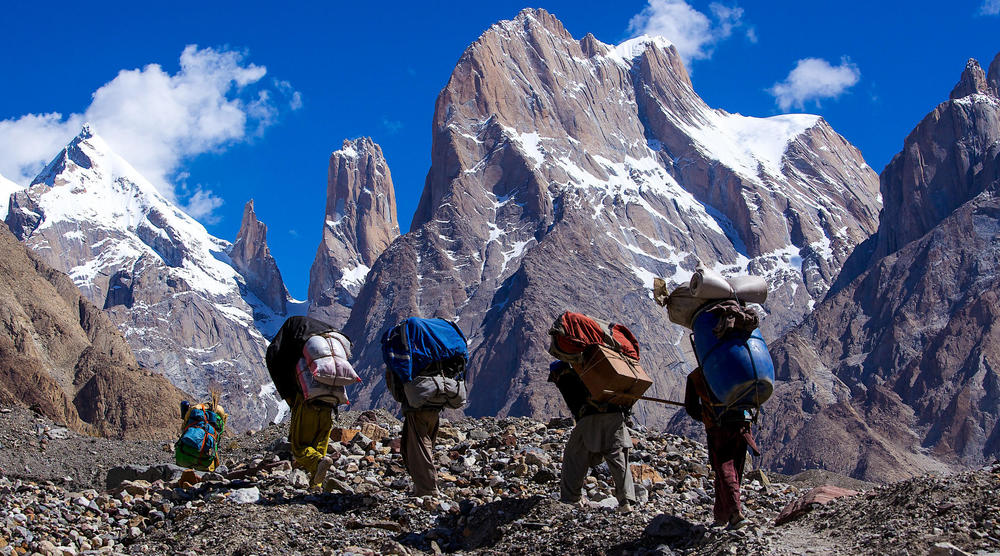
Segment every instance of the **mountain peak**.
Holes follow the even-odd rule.
[[[343,323],[370,268],[381,253],[399,234],[394,191],[391,175],[381,148],[370,136],[344,140],[341,148],[331,154],[329,162],[325,221],[322,240],[310,272],[309,298],[311,315],[336,325]]]
[[[370,136],[363,136],[353,139],[344,139],[341,148],[331,153],[331,158],[335,157],[356,158],[359,154],[373,153],[377,153],[377,156],[382,156],[380,147]]]
[[[76,139],[81,140],[89,139],[95,135],[92,126],[89,122],[86,122],[82,125],[80,133],[77,135]]]
[[[967,62],[959,81],[953,89],[950,95],[950,99],[959,99],[974,94],[988,94],[989,90],[985,73],[976,59],[970,58]]]
[[[251,292],[276,313],[285,314],[288,295],[279,270],[266,242],[267,226],[257,218],[254,208],[254,202],[251,198],[245,206],[240,229],[230,254],[234,266],[244,277]]]

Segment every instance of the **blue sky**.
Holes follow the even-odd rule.
[[[1000,49],[1000,0],[957,1],[946,5],[930,1],[840,2],[712,2],[663,0],[592,3],[575,1],[501,2],[303,3],[278,7],[273,3],[7,3],[0,39],[0,174],[18,180],[12,168],[33,158],[51,159],[58,148],[50,146],[83,118],[109,122],[133,145],[130,160],[178,202],[189,206],[214,235],[234,240],[245,200],[254,197],[259,217],[269,226],[269,242],[292,294],[303,298],[322,225],[328,156],[346,139],[369,134],[383,147],[395,182],[401,228],[407,230],[428,170],[434,101],[464,49],[495,21],[512,18],[524,7],[542,7],[557,15],[575,38],[590,32],[605,43],[618,43],[643,29],[663,31],[684,48],[696,90],[711,106],[758,117],[800,111],[820,114],[860,150],[874,170],[881,171],[915,124],[950,92],[968,58],[975,57],[986,67]],[[167,89],[175,95],[169,109],[157,108],[158,95]]]

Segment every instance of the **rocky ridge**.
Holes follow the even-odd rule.
[[[513,20],[496,23],[465,51],[437,101],[433,126],[432,162],[411,230],[392,243],[375,263],[353,306],[345,331],[361,346],[357,368],[366,380],[358,399],[362,405],[392,407],[380,379],[382,366],[378,342],[382,331],[411,315],[457,319],[471,343],[469,415],[556,415],[562,403],[554,389],[545,386],[547,329],[560,311],[573,310],[628,324],[641,340],[645,365],[654,379],[654,396],[680,396],[684,375],[693,363],[685,335],[649,297],[653,276],[687,279],[699,258],[727,273],[746,272],[766,276],[773,285],[764,326],[770,338],[797,321],[823,295],[849,253],[874,230],[879,206],[874,174],[855,149],[818,117],[798,114],[756,119],[711,108],[696,94],[674,46],[659,38],[641,37],[614,47],[588,36],[575,40],[554,16],[543,10],[524,10]],[[660,406],[643,408],[640,421],[663,424],[674,411]]]
[[[0,516],[0,553],[73,554],[84,551],[132,554],[423,554],[427,553],[542,554],[591,553],[643,555],[746,553],[797,554],[810,551],[834,554],[873,554],[897,550],[920,552],[948,544],[956,551],[1000,550],[997,496],[1000,491],[1000,463],[952,477],[921,477],[882,487],[868,485],[861,495],[836,500],[784,526],[772,524],[782,507],[799,497],[809,485],[789,477],[771,482],[754,473],[743,491],[749,523],[735,532],[710,527],[712,491],[704,448],[688,439],[635,429],[632,468],[642,502],[626,514],[615,508],[606,468],[596,467],[586,484],[588,502],[581,508],[556,501],[561,453],[572,422],[558,419],[546,423],[520,418],[443,421],[435,456],[440,464],[441,495],[436,498],[407,497],[408,482],[398,452],[399,423],[388,414],[347,412],[338,417],[331,452],[337,461],[323,491],[308,491],[306,475],[289,464],[283,427],[273,426],[251,436],[241,435],[225,440],[224,465],[215,473],[196,473],[167,465],[135,466],[128,446],[123,450],[102,450],[99,438],[79,443],[71,435],[54,445],[70,460],[91,461],[85,449],[106,457],[121,454],[123,466],[108,468],[106,485],[93,485],[46,471],[52,460],[36,450],[36,438],[47,424],[19,410],[2,410],[0,443],[22,443],[20,452],[0,451]],[[149,462],[156,450],[145,449],[139,461]]]
[[[52,269],[16,240],[5,227],[0,226],[0,327],[4,332],[0,337],[0,403],[31,407],[78,432],[130,438],[165,436],[175,432],[166,424],[176,411],[183,394],[161,375],[140,368],[123,336],[104,313],[86,299],[66,275]]]
[[[267,340],[258,329],[257,317],[271,320],[274,312],[248,290],[247,282],[234,267],[230,258],[231,245],[208,234],[204,227],[167,200],[87,126],[39,175],[30,187],[15,194],[5,222],[15,236],[48,265],[67,274],[93,304],[104,309],[125,336],[140,365],[164,374],[176,387],[203,398],[212,382],[221,385],[224,405],[232,416],[231,424],[240,429],[257,428],[279,416],[280,406],[263,364]]]
[[[389,169],[380,146],[367,136],[344,141],[342,148],[332,153],[329,162],[325,217],[322,239],[310,271],[309,294],[309,315],[339,327],[345,323],[368,273],[377,258],[399,234],[393,183]]]
[[[870,480],[900,479],[923,471],[980,465],[1000,454],[1000,343],[996,324],[1000,318],[1000,96],[984,84],[1000,81],[1000,55],[985,80],[977,63],[969,63],[952,95],[922,120],[881,175],[882,195],[885,201],[878,232],[852,254],[829,297],[800,325],[772,347],[779,384],[761,430],[776,449],[767,454],[769,465],[792,472],[816,466]]]

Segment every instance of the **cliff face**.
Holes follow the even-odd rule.
[[[0,326],[5,331],[0,336],[0,397],[3,403],[33,407],[39,412],[80,432],[134,438],[166,438],[176,434],[180,401],[185,396],[161,375],[139,368],[127,343],[115,326],[101,310],[85,299],[67,275],[52,269],[18,243],[5,226],[0,226]]]
[[[356,297],[371,267],[377,258],[399,234],[394,191],[391,174],[381,149],[371,138],[363,137],[355,140],[345,140],[341,149],[331,154],[329,164],[326,209],[322,240],[311,268],[308,294],[309,302],[309,315],[341,327],[347,319]]]
[[[230,257],[231,244],[209,235],[204,227],[174,206],[87,126],[56,156],[27,189],[14,193],[6,222],[11,231],[33,253],[51,267],[67,274],[90,302],[103,309],[124,335],[141,366],[163,374],[176,386],[202,399],[213,382],[222,388],[223,400],[235,429],[259,428],[279,415],[285,405],[278,400],[263,363],[267,341],[258,328],[257,316],[270,321],[274,311],[248,291],[255,280],[242,277]],[[245,257],[250,251],[267,252],[253,237],[263,238],[263,228],[248,225],[236,258],[255,270]]]
[[[974,60],[969,63],[950,99],[937,107],[920,122],[880,177],[884,205],[878,232],[854,253],[830,295],[804,322],[772,347],[782,383],[762,430],[774,448],[764,458],[787,472],[818,466],[864,478],[885,480],[953,466],[977,465],[1000,453],[1000,348],[997,325],[1000,289],[1000,98],[989,84],[999,80],[1000,65],[995,60],[987,78]]]
[[[359,397],[362,404],[393,405],[384,390],[379,339],[384,330],[410,315],[456,319],[470,339],[470,414],[547,416],[563,411],[557,391],[545,382],[547,329],[563,310],[576,310],[629,325],[642,341],[644,364],[654,377],[657,396],[677,396],[693,360],[686,359],[687,337],[652,300],[649,291],[654,275],[686,281],[699,258],[727,273],[752,273],[766,276],[774,290],[766,306],[765,332],[772,338],[798,321],[825,293],[849,252],[875,230],[878,208],[875,176],[857,151],[817,116],[799,115],[755,119],[710,108],[696,94],[674,47],[662,39],[643,37],[612,47],[589,35],[576,41],[555,17],[543,10],[525,10],[514,19],[493,26],[465,51],[437,101],[433,126],[432,162],[411,231],[393,242],[375,263],[356,300],[346,330],[362,346],[358,366],[366,380]],[[672,411],[650,403],[639,408],[639,418],[663,423]]]

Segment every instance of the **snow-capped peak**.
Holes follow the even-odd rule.
[[[88,125],[53,159],[25,191],[17,194],[8,221],[16,235],[53,267],[66,273],[91,301],[106,308],[120,326],[140,363],[167,376],[175,385],[196,396],[205,396],[212,381],[219,381],[236,427],[258,428],[279,413],[279,405],[264,369],[263,356],[268,340],[261,334],[279,320],[253,293],[231,259],[232,244],[212,236],[201,224],[178,208],[118,154]]]
[[[32,182],[32,194],[37,200],[42,217],[37,229],[43,229],[58,224],[64,226],[76,224],[103,229],[112,237],[119,236],[128,239],[118,242],[99,259],[91,259],[73,269],[70,274],[79,287],[83,287],[107,269],[129,268],[125,261],[147,255],[162,259],[168,266],[176,268],[190,287],[213,296],[226,296],[236,289],[236,270],[219,258],[224,258],[229,244],[210,235],[202,225],[164,198],[151,183],[122,158],[88,125],[84,125],[81,131]],[[107,257],[109,251],[116,251],[120,257]],[[36,190],[40,187],[46,187],[45,192]]]
[[[644,34],[643,35],[633,38],[627,40],[614,47],[611,47],[607,57],[613,60],[620,65],[625,67],[629,67],[634,59],[642,55],[651,45],[665,50],[673,45],[668,39],[661,36],[652,36]]]

